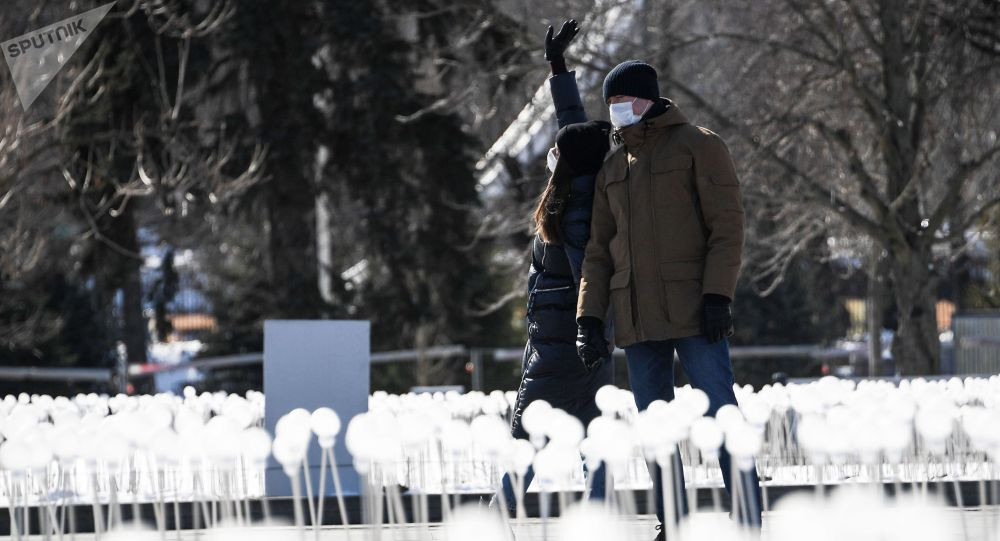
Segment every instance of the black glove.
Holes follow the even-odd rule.
[[[720,341],[724,338],[730,336],[734,333],[733,319],[730,304],[730,299],[722,295],[706,294],[702,297],[704,302],[703,308],[702,329],[702,333],[710,343],[715,343]]]
[[[578,321],[578,331],[576,345],[578,354],[585,368],[589,372],[598,366],[604,358],[609,356],[609,346],[604,334],[604,326],[602,321],[594,317],[580,317]]]
[[[579,30],[578,25],[574,18],[564,22],[559,32],[553,38],[553,27],[549,25],[545,39],[545,50],[544,59],[550,62],[562,62],[564,53]]]

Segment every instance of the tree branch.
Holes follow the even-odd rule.
[[[843,128],[837,129],[816,118],[804,118],[799,120],[815,128],[829,141],[837,145],[848,155],[849,169],[857,178],[859,182],[859,192],[865,202],[869,204],[879,216],[884,216],[889,210],[881,196],[875,179],[867,169],[859,151],[854,143],[849,131]]]
[[[958,169],[948,179],[946,183],[948,189],[945,195],[929,219],[928,229],[935,232],[943,223],[947,216],[951,215],[955,206],[959,204],[962,191],[970,177],[991,161],[996,155],[1000,154],[1000,144],[997,144],[977,158],[960,164]]]
[[[767,145],[754,138],[753,134],[747,133],[746,128],[731,121],[729,115],[725,115],[707,102],[691,89],[671,75],[667,75],[669,82],[705,110],[724,126],[734,131],[749,143],[753,148],[765,154],[773,161],[802,182],[810,191],[811,200],[829,209],[838,214],[844,215],[850,223],[876,238],[880,238],[882,232],[880,226],[871,219],[863,214],[847,202],[818,183],[809,175],[799,169],[796,165],[777,153],[771,145]]]

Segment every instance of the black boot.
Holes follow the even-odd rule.
[[[662,524],[658,524],[655,529],[658,530],[658,533],[654,540],[655,541],[665,541],[666,539],[665,535],[665,531]]]

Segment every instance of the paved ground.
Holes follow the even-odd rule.
[[[348,528],[327,526],[321,529],[317,535],[310,528],[300,534],[292,527],[257,527],[251,530],[228,531],[182,531],[179,538],[176,532],[168,531],[163,538],[156,532],[120,532],[100,536],[103,541],[203,540],[234,541],[315,541],[369,541],[377,539],[369,529],[357,527]],[[935,525],[944,535],[923,530],[927,535],[908,533],[899,537],[886,537],[856,523],[859,534],[846,541],[865,541],[869,539],[911,541],[948,541],[952,540],[985,541],[1000,540],[1000,507],[991,507],[984,511],[973,509],[961,511],[954,509],[941,510],[935,517]],[[378,539],[382,541],[430,541],[447,540],[442,525],[435,524],[430,526],[409,526],[383,529]],[[724,513],[703,512],[696,514],[692,522],[699,529],[682,540],[731,541],[735,538],[720,537],[718,527],[728,527],[728,517]],[[614,532],[621,535],[618,540],[609,537],[608,541],[651,541],[655,535],[655,516],[639,515],[625,521]],[[547,539],[557,540],[554,522],[544,524],[539,518],[513,523],[516,541],[539,541]],[[764,520],[764,528],[758,539],[765,541],[787,541],[789,536],[776,537],[783,531],[787,532],[790,526],[799,527],[795,516],[778,511],[767,514]],[[78,541],[93,541],[97,538],[92,534],[74,536]],[[814,533],[800,539],[819,539]],[[31,541],[44,539],[40,536],[30,536]],[[62,539],[69,540],[70,536],[66,535]]]

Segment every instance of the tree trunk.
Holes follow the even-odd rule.
[[[125,345],[128,365],[145,364],[148,360],[146,347],[147,343],[148,325],[143,313],[143,296],[141,274],[142,259],[132,255],[121,255],[122,265],[122,337]],[[123,248],[134,254],[138,254],[140,250],[135,224],[134,205],[127,205],[121,217],[116,220],[117,235]]]
[[[416,370],[416,377],[417,385],[424,386],[431,385],[433,369],[432,362],[428,357],[425,350],[428,346],[428,329],[426,325],[418,325],[415,335],[415,346],[417,351]]]
[[[886,260],[882,255],[882,246],[878,243],[873,243],[868,280],[866,307],[866,323],[868,334],[868,377],[876,377],[881,375],[882,344],[881,335],[884,324],[883,316],[886,279]]]
[[[892,350],[897,372],[903,375],[924,375],[937,374],[940,370],[940,345],[936,317],[937,278],[933,274],[932,258],[929,249],[924,253],[908,250],[895,254],[891,254],[891,273],[898,312],[898,329],[892,345]]]

